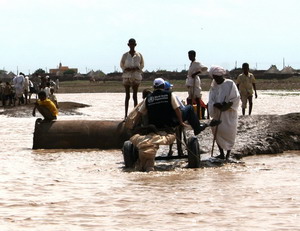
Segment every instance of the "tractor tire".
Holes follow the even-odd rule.
[[[189,137],[187,142],[188,154],[188,168],[199,168],[200,166],[200,161],[201,163],[200,156],[200,150],[198,141],[197,137],[193,136],[194,137]]]
[[[129,141],[125,141],[122,149],[123,155],[125,166],[127,168],[134,168],[136,162],[138,158],[138,151],[134,146],[131,141],[127,140]]]

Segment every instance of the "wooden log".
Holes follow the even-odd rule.
[[[38,119],[36,119],[33,141],[33,149],[83,149],[92,148],[107,149],[122,148],[124,141],[129,139],[129,134],[124,127],[124,122],[118,121],[107,121],[85,120],[59,120],[48,122],[44,122]]]

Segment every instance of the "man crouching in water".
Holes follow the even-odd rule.
[[[184,126],[188,125],[183,121],[187,120],[193,129],[196,136],[207,126],[201,126],[194,111],[190,110],[186,118],[182,116],[182,113],[180,109],[180,105],[177,100],[175,95],[172,92],[164,90],[165,86],[165,81],[161,78],[156,78],[153,83],[154,90],[143,102],[138,112],[134,125],[138,124],[142,115],[148,115],[149,127],[154,125],[154,129],[145,133],[141,133],[133,135],[130,140],[139,152],[139,157],[136,166],[138,170],[148,172],[154,170],[155,155],[160,145],[168,145],[173,143],[176,139],[174,129],[177,125]]]
[[[47,122],[58,119],[57,118],[58,112],[58,110],[55,105],[51,100],[46,97],[46,93],[44,91],[40,91],[38,94],[38,98],[39,98],[35,104],[34,109],[33,107],[32,115],[35,116],[36,112],[35,114],[36,108],[44,118],[43,122]]]

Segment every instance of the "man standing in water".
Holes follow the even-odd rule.
[[[144,66],[144,62],[143,57],[140,53],[135,51],[136,43],[135,39],[131,38],[128,43],[130,50],[124,54],[123,55],[121,59],[120,65],[123,71],[123,75],[122,76],[123,80],[123,84],[125,88],[126,97],[125,98],[125,118],[127,118],[130,95],[130,87],[131,87],[133,91],[133,95],[134,107],[138,104],[137,96],[138,88],[141,82],[142,78],[142,70]]]
[[[255,78],[253,74],[249,72],[249,64],[247,63],[243,63],[242,67],[243,71],[243,73],[238,76],[237,81],[237,87],[239,90],[241,98],[242,104],[242,114],[245,115],[245,110],[247,106],[247,101],[249,101],[249,115],[251,115],[253,103],[253,88],[255,92],[255,98],[257,98],[257,93],[256,89]]]
[[[212,131],[214,135],[214,140],[217,144],[221,154],[217,156],[217,158],[224,159],[228,159],[235,142],[236,133],[237,133],[238,116],[237,112],[239,104],[240,96],[236,84],[232,80],[223,78],[227,71],[223,68],[218,66],[212,66],[209,71],[209,74],[213,79],[209,93],[209,97],[208,108],[210,116],[214,119],[223,121],[216,127],[212,127]],[[228,150],[225,157],[224,150]]]

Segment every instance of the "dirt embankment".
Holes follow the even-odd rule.
[[[300,150],[300,113],[291,113],[284,115],[263,115],[241,116],[239,118],[237,135],[234,149],[232,150],[232,154],[237,158],[241,158],[245,156],[260,154],[274,154],[281,153],[288,150]],[[213,137],[209,128],[199,134],[199,137],[201,149],[207,152],[211,151]],[[215,155],[219,154],[218,153],[215,148]]]
[[[31,117],[32,115],[32,111],[34,107],[33,103],[29,104],[23,104],[15,106],[8,106],[2,107],[0,111],[0,115],[5,115],[9,117]],[[85,107],[89,107],[89,105],[73,102],[59,102],[59,114],[70,115],[77,115],[81,114],[76,110],[79,108]]]

